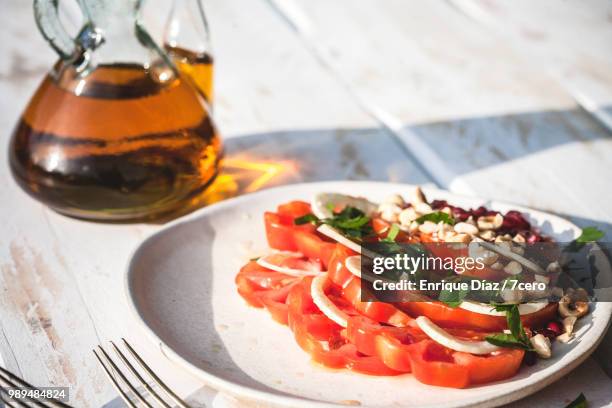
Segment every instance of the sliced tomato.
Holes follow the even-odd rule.
[[[347,258],[359,254],[340,244],[335,244],[333,252],[329,263],[328,272],[328,276],[330,280],[340,287],[345,287],[348,282],[355,276],[346,268],[344,263]]]
[[[414,301],[401,303],[399,307],[414,317],[421,316],[426,316],[440,326],[448,328],[465,328],[485,331],[498,332],[508,328],[505,316],[494,316],[472,312],[459,308],[453,308],[442,302],[435,301],[427,302]],[[543,309],[537,312],[527,315],[520,316],[524,326],[531,328],[541,327],[550,321],[555,319],[557,307],[557,303],[552,303]]]
[[[288,321],[288,310],[285,303],[292,286],[299,282],[299,278],[294,277],[269,270],[258,265],[255,261],[251,261],[241,269],[235,280],[239,294],[252,306],[260,308],[265,307],[269,312],[274,320],[282,324],[287,325]]]
[[[282,216],[277,213],[265,212],[264,214],[264,218],[266,233],[268,244],[271,248],[279,250],[297,251],[297,247],[295,242],[294,235],[295,227],[292,225],[293,219],[286,216]]]
[[[430,341],[429,337],[419,328],[415,326],[405,327],[393,327],[379,324],[362,316],[349,317],[346,336],[349,341],[354,344],[359,351],[366,354],[377,356],[388,367],[401,372],[411,372],[411,359],[410,354],[414,352],[414,345],[423,341]],[[446,329],[454,336],[467,340],[482,341],[489,333],[463,329]],[[476,370],[471,374],[470,381],[475,382],[488,375],[480,373]],[[466,362],[467,356],[461,356],[460,363]],[[473,360],[474,364],[484,362],[481,360]]]
[[[430,340],[425,340],[411,346],[410,352],[408,353],[413,374],[420,382],[431,385],[456,388],[463,388],[468,386],[470,382],[469,374],[466,368],[455,363],[452,356],[453,352],[449,349],[442,346]]]
[[[342,327],[337,324],[322,314],[313,301],[310,291],[310,286],[312,282],[312,278],[306,278],[301,281],[296,289],[291,292],[287,300],[291,316],[289,326],[293,329],[298,326],[302,326],[305,332],[311,335],[318,340],[330,341],[335,340],[339,337]]]
[[[358,311],[365,316],[379,322],[401,327],[409,325],[414,319],[406,313],[400,310],[392,304],[380,301],[374,297],[362,283],[358,277],[353,276],[347,283],[342,292],[343,297]]]
[[[311,213],[310,204],[299,201],[293,201],[286,204],[280,205],[277,213],[269,212],[264,213],[264,217],[267,241],[270,247],[275,249],[300,252],[310,259],[321,262],[326,269],[332,254],[335,247],[335,243],[329,241],[316,232],[316,227],[311,224],[295,225],[294,220],[298,217]]]
[[[368,318],[360,316],[349,317],[346,333],[346,337],[361,352],[368,355],[374,355],[378,357],[389,367],[398,371],[406,372],[410,372],[410,364],[405,345],[415,343],[428,338],[418,327],[397,327],[382,325]],[[394,341],[386,341],[387,338]]]
[[[509,378],[515,375],[519,369],[525,353],[523,350],[505,348],[491,355],[481,356],[460,352],[454,352],[453,357],[455,363],[468,369],[469,381],[471,385],[493,382]]]
[[[328,268],[334,250],[336,246],[335,243],[327,241],[321,237],[315,232],[298,230],[294,234],[294,240],[298,251],[305,255],[308,259],[319,261],[322,263],[324,268]]]
[[[396,326],[408,326],[413,319],[407,314],[396,307],[392,304],[380,301],[362,285],[361,279],[355,276],[346,268],[345,263],[346,258],[355,255],[355,252],[340,244],[337,244],[330,262],[328,273],[329,278],[338,286],[342,288],[342,296],[361,314],[378,322],[387,323]]]
[[[311,213],[310,204],[300,201],[294,201],[280,205],[276,212],[264,212],[264,220],[267,240],[270,247],[278,250],[297,251],[297,246],[295,240],[295,231],[302,231],[314,233],[316,227],[310,223],[299,225],[295,225],[295,218]]]
[[[296,340],[302,349],[309,353],[313,361],[330,368],[344,368],[371,375],[395,375],[400,373],[387,367],[380,359],[360,353],[354,345],[348,342],[342,335],[342,328],[323,315],[314,304],[310,295],[310,289],[312,278],[307,277],[293,287],[287,299],[289,322],[289,326],[293,332]]]
[[[312,213],[311,207],[309,203],[302,201],[291,201],[284,204],[279,205],[277,209],[278,214],[285,215],[290,217],[294,219]]]
[[[285,288],[278,290],[275,296],[265,296],[260,299],[269,313],[273,320],[283,325],[288,325],[288,308],[286,304],[286,298],[292,286],[290,285]]]
[[[440,345],[430,340],[426,340],[410,346],[409,357],[413,373],[418,380],[426,384],[457,388],[463,388],[475,384],[497,381],[511,377],[517,372],[524,356],[524,351],[515,349],[504,349],[486,356],[477,356],[466,353],[456,352]]]

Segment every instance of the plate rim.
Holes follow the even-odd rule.
[[[133,267],[137,256],[149,240],[175,227],[231,206],[238,205],[255,197],[294,189],[319,187],[323,190],[349,184],[364,186],[371,185],[408,189],[415,188],[416,184],[378,181],[336,181],[298,183],[273,187],[231,198],[205,207],[170,222],[146,235],[131,252],[124,274],[123,285],[128,308],[137,325],[153,343],[157,345],[162,355],[174,364],[220,392],[225,392],[239,398],[244,398],[276,405],[300,408],[315,407],[335,408],[346,406],[341,404],[310,399],[306,397],[281,395],[259,390],[227,380],[194,365],[164,342],[146,322],[138,308],[133,293]],[[548,386],[573,370],[588,358],[602,341],[612,321],[612,303],[607,308],[611,311],[603,328],[592,343],[584,352],[557,371],[545,377],[512,392],[498,397],[482,399],[466,405],[455,405],[459,407],[476,407],[493,406],[510,403],[526,397]],[[536,212],[566,222],[574,228],[581,229],[577,225],[566,219],[555,214],[508,202],[460,194],[427,185],[420,185],[426,194],[437,192],[469,200],[481,200],[485,202],[493,202],[500,205],[513,207],[522,212]],[[448,404],[437,404],[420,405],[428,408],[448,406]]]

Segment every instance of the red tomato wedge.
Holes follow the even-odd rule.
[[[288,216],[292,218],[298,218],[308,214],[312,213],[311,207],[309,203],[302,201],[292,201],[287,203],[279,205],[277,209],[278,214],[284,215]]]
[[[328,267],[334,250],[336,246],[335,243],[327,241],[326,238],[322,238],[318,233],[300,230],[297,230],[294,235],[294,240],[297,250],[303,254],[308,258],[315,261],[320,261],[325,269]]]
[[[396,326],[406,326],[410,324],[413,319],[407,314],[397,308],[392,304],[379,301],[363,287],[360,279],[352,274],[346,267],[344,263],[347,257],[355,255],[355,252],[347,248],[338,243],[330,261],[328,276],[336,285],[342,288],[342,296],[359,312],[363,315],[376,321],[389,324]]]
[[[387,367],[378,358],[361,354],[354,345],[346,341],[342,334],[342,328],[323,315],[314,304],[310,295],[310,290],[312,278],[307,277],[293,287],[287,299],[289,322],[289,326],[293,332],[296,340],[300,347],[309,354],[314,361],[330,368],[343,368],[371,375],[395,375],[400,373]]]
[[[384,364],[393,369],[403,372],[410,372],[411,368],[408,353],[407,345],[419,342],[428,338],[421,330],[415,327],[400,327],[385,326],[363,316],[357,316],[349,318],[346,336],[350,342],[354,344],[359,351],[365,354],[378,356]]]
[[[282,324],[287,325],[288,318],[286,300],[290,290],[300,279],[268,270],[262,267],[255,262],[252,261],[243,267],[235,279],[239,294],[252,306],[260,308],[265,307],[269,312],[274,320]]]
[[[486,356],[477,356],[466,353],[456,352],[446,348],[430,340],[426,340],[411,346],[409,356],[413,373],[418,380],[426,384],[456,388],[463,388],[475,384],[497,381],[513,376],[519,368],[524,355],[524,351],[515,349],[502,349],[497,353]]]
[[[299,252],[303,254],[311,260],[321,262],[325,268],[327,267],[333,251],[335,247],[335,243],[329,241],[316,232],[315,225],[309,224],[295,225],[295,218],[311,213],[310,205],[304,202],[295,201],[287,204],[280,205],[277,213],[269,212],[264,212],[264,220],[267,240],[270,247],[278,250]]]
[[[426,316],[437,324],[447,328],[465,328],[485,331],[498,332],[508,328],[505,316],[494,316],[472,312],[464,309],[451,307],[441,302],[436,301],[428,302],[414,302],[402,302],[399,307],[413,316]],[[524,326],[532,328],[540,327],[552,320],[555,320],[558,306],[556,303],[551,303],[543,309],[537,312],[531,314],[520,316]]]
[[[379,324],[362,316],[354,316],[349,319],[346,334],[347,339],[356,346],[357,350],[365,354],[378,356],[388,367],[398,371],[411,372],[410,354],[414,352],[414,345],[423,341],[429,341],[429,337],[418,327],[393,327]],[[457,337],[467,340],[482,340],[490,333],[459,329],[448,329],[447,331]]]

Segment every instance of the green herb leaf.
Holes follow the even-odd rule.
[[[500,312],[507,312],[514,308],[517,305],[513,304],[493,304],[492,310],[494,310]]]
[[[386,237],[381,241],[384,242],[395,242],[396,238],[399,233],[400,229],[399,225],[394,223],[395,224],[392,224]]]
[[[581,394],[574,400],[568,404],[565,408],[587,408],[588,404],[585,396],[583,393],[579,393]]]
[[[485,337],[486,341],[497,346],[507,348],[511,348],[527,350],[532,350],[531,345],[527,345],[523,342],[517,339],[514,335],[505,333],[499,333]]]
[[[439,211],[426,214],[416,219],[419,224],[425,223],[423,222],[430,221],[436,223],[443,222],[450,225],[454,225],[455,222],[452,216],[444,212]]]
[[[439,295],[438,298],[439,301],[443,302],[449,306],[454,308],[460,305],[467,296],[470,290],[464,289],[460,290],[442,290]]]
[[[585,244],[590,242],[594,242],[604,237],[605,233],[596,227],[590,226],[592,227],[585,227],[582,231],[581,235],[570,243],[563,251],[570,253],[574,253],[579,251],[583,248]]]
[[[586,227],[583,229],[581,234],[575,241],[579,243],[583,243],[594,242],[604,237],[605,233],[596,227]]]
[[[294,224],[297,225],[301,225],[309,223],[318,224],[319,220],[314,214],[306,214],[306,215],[299,217],[295,218],[294,220]]]
[[[333,217],[331,218],[321,220],[321,222],[330,226],[340,231],[344,235],[357,240],[373,234],[373,230],[369,223],[370,223],[370,218],[365,215],[365,213],[358,209],[353,207],[345,207],[340,213],[334,213]]]
[[[520,320],[520,313],[517,304],[496,304],[494,307],[496,311],[504,311],[506,314],[506,318],[510,334],[506,333],[497,334],[486,337],[485,340],[500,347],[519,348],[526,350],[534,350]]]
[[[506,311],[506,317],[508,326],[513,336],[514,336],[518,339],[524,339],[524,331],[521,322],[520,317],[520,313],[516,304],[512,308]]]

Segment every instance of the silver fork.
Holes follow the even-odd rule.
[[[124,367],[123,372],[101,345],[98,345],[93,351],[98,361],[104,370],[107,376],[126,404],[130,407],[136,408],[137,406],[133,400],[129,397],[128,392],[123,388],[125,387],[145,406],[149,408],[154,408],[147,400],[147,394],[141,389],[144,388],[153,399],[161,406],[165,408],[173,408],[150,384],[134,366],[117,345],[111,341],[111,347]],[[163,394],[181,408],[191,408],[181,399],[155,374],[130,345],[126,340],[122,338],[123,345],[132,359],[163,392]],[[126,372],[131,373],[132,381],[127,377]]]
[[[58,400],[52,398],[42,399],[38,399],[25,395],[20,399],[11,398],[9,394],[5,391],[0,392],[0,400],[6,406],[11,408],[16,407],[30,407],[24,401],[41,408],[71,408],[70,406]],[[6,387],[27,389],[32,390],[38,390],[38,389],[9,371],[2,367],[0,367],[0,388]]]

